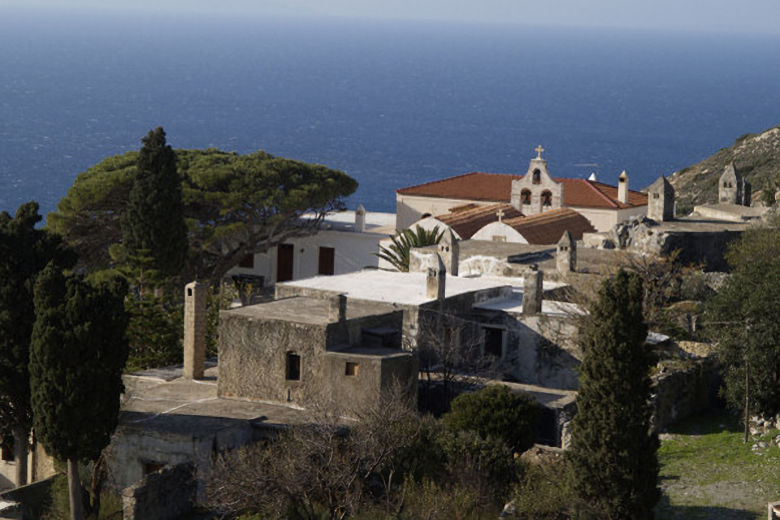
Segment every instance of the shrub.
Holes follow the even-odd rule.
[[[450,413],[442,417],[447,428],[454,431],[472,430],[478,433],[483,439],[491,436],[503,440],[510,449],[516,452],[524,451],[533,445],[534,435],[533,427],[539,412],[539,406],[531,395],[527,393],[515,394],[505,385],[490,385],[477,392],[462,394],[453,400]]]

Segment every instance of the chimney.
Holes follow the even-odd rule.
[[[522,313],[526,315],[532,315],[540,313],[542,308],[543,282],[543,271],[539,270],[537,265],[532,264],[524,274],[524,282],[522,304]]]
[[[577,259],[576,242],[567,229],[562,235],[557,244],[556,259],[556,266],[558,273],[564,275],[570,272],[576,272],[576,265]]]
[[[618,182],[618,200],[623,203],[628,203],[628,176],[625,170],[624,170],[619,177]]]
[[[426,298],[434,298],[442,302],[445,298],[446,272],[446,268],[439,254],[435,254],[435,266],[428,268],[426,278]]]
[[[522,187],[519,179],[516,179],[511,182],[510,203],[516,210],[521,211],[522,202],[521,199],[521,193]]]
[[[451,228],[447,228],[438,245],[438,252],[448,273],[453,276],[458,276],[459,252],[459,242],[455,236]]]
[[[338,294],[329,298],[328,317],[330,321],[341,322],[346,321],[347,297],[345,294]]]
[[[366,226],[365,217],[366,219],[366,211],[363,205],[360,203],[355,212],[355,231],[360,233],[365,232]]]
[[[205,367],[205,359],[206,305],[207,285],[196,282],[191,282],[185,286],[184,327],[184,340],[183,348],[184,358],[183,377],[189,379],[203,379]]]

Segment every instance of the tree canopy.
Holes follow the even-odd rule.
[[[590,317],[582,333],[581,342],[584,355],[580,369],[577,413],[572,423],[572,444],[568,454],[572,469],[573,488],[579,499],[577,506],[582,518],[629,519],[653,518],[652,509],[661,496],[657,487],[658,463],[656,453],[658,446],[657,435],[650,430],[651,415],[649,371],[653,356],[645,346],[647,331],[642,312],[643,290],[641,278],[636,274],[620,270],[614,278],[605,280],[599,291],[598,299],[590,309]]]
[[[32,423],[32,413],[30,404],[29,365],[30,338],[34,321],[33,288],[36,276],[52,260],[61,267],[71,267],[75,262],[75,254],[66,248],[60,237],[34,227],[42,219],[38,212],[38,204],[33,201],[20,205],[13,219],[7,212],[0,212],[0,419],[1,435],[14,434],[17,452],[24,460],[18,461],[17,467],[26,469],[26,443]],[[22,481],[16,484],[24,483],[25,476],[17,475]]]
[[[345,198],[357,189],[357,182],[345,173],[322,166],[276,157],[261,151],[245,155],[210,149],[206,150],[175,150],[178,174],[181,178],[185,220],[187,224],[190,253],[184,274],[190,278],[208,279],[215,282],[247,255],[262,252],[294,236],[310,234],[316,230],[327,212],[343,209]],[[106,159],[78,176],[68,193],[59,203],[56,211],[47,216],[48,227],[62,235],[78,250],[83,265],[91,269],[100,269],[112,266],[108,248],[122,240],[121,220],[127,209],[129,196],[137,170],[138,152],[129,152]],[[306,213],[314,214],[314,218],[300,219]]]
[[[718,341],[718,350],[724,366],[725,397],[732,408],[739,409],[745,404],[746,371],[750,406],[756,413],[774,414],[780,411],[780,321],[780,223],[777,218],[769,225],[745,231],[740,240],[734,243],[727,254],[727,259],[733,270],[715,296],[708,304],[707,313],[708,328],[712,330],[712,337]]]

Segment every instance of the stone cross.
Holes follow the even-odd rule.
[[[498,222],[500,223],[502,222],[502,218],[505,214],[503,210],[504,209],[499,209],[496,214],[498,218]]]
[[[540,145],[539,145],[533,150],[537,152],[537,158],[535,159],[541,159],[541,153],[545,151],[543,147]]]

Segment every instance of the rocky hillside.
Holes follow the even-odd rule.
[[[757,134],[746,134],[738,138],[732,146],[720,150],[703,161],[674,173],[669,180],[676,189],[678,214],[688,214],[695,204],[713,203],[717,202],[717,181],[728,163],[735,162],[738,171],[751,183],[753,194],[753,206],[765,202],[768,195],[774,196],[780,184],[780,127],[776,127]]]

